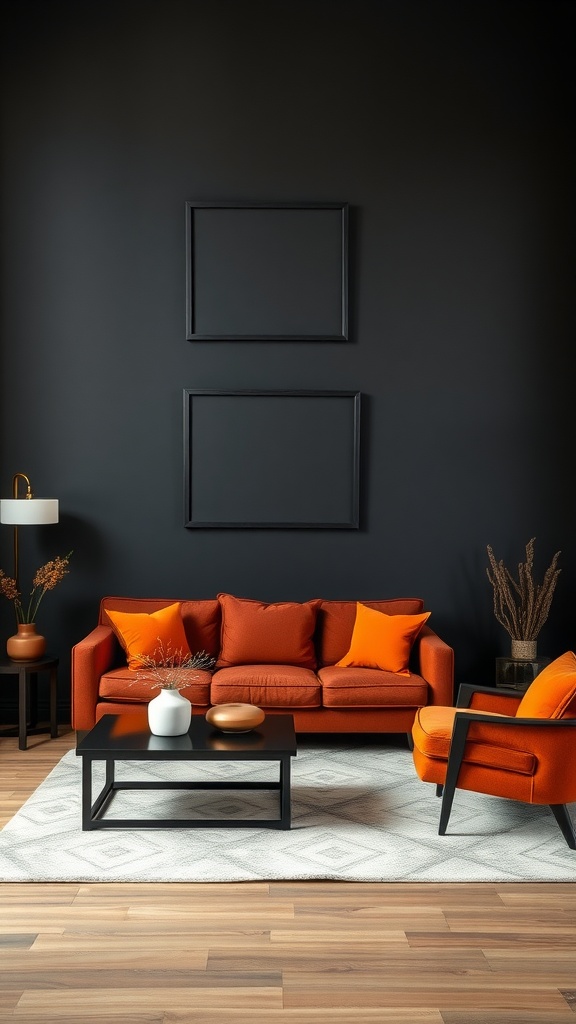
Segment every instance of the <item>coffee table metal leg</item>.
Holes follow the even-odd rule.
[[[290,829],[291,825],[291,765],[290,756],[281,757],[280,764],[280,827],[283,829]]]
[[[105,783],[103,788],[92,804],[92,758],[83,757],[82,762],[82,830],[92,830],[101,826],[96,820],[98,814],[113,792],[114,784],[114,759],[107,759],[105,763]]]
[[[92,758],[82,757],[82,830],[87,830],[91,829],[92,789]]]

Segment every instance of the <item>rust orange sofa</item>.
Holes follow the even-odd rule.
[[[217,659],[214,671],[197,670],[182,693],[191,700],[194,714],[204,714],[211,705],[238,701],[257,705],[269,713],[293,713],[298,733],[341,733],[410,732],[417,708],[430,704],[447,705],[453,701],[453,650],[425,623],[412,644],[408,669],[405,673],[372,667],[338,666],[349,650],[356,620],[357,601],[316,600],[299,604],[292,602],[269,604],[220,594],[216,599],[180,601],[180,612],[190,652],[207,651]],[[72,648],[72,725],[80,734],[90,729],[103,714],[123,714],[145,705],[157,693],[127,665],[126,651],[122,648],[107,612],[154,614],[176,602],[167,599],[108,597],[101,600],[98,624],[90,634]],[[366,608],[379,611],[395,625],[402,616],[426,618],[420,598],[363,602]]]
[[[517,691],[468,685],[461,685],[456,707],[423,707],[417,711],[412,730],[414,762],[417,774],[423,781],[436,783],[437,794],[443,796],[438,832],[443,836],[446,832],[456,789],[463,789],[523,802],[549,805],[570,848],[576,850],[576,834],[567,805],[576,801],[576,657],[573,652],[567,652],[544,668],[523,695]]]

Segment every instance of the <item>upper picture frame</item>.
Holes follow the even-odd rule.
[[[186,336],[189,341],[348,341],[348,203],[292,203],[186,202]]]

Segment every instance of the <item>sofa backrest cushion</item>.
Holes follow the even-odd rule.
[[[318,613],[317,638],[318,666],[334,665],[346,655],[350,648],[357,610],[357,601],[327,601],[321,601]],[[423,611],[424,601],[418,598],[402,598],[385,600],[363,601],[362,604],[390,615],[400,614],[405,615],[419,614]]]
[[[314,636],[319,600],[302,603],[286,602],[267,604],[251,599],[238,598],[228,594],[218,594],[222,614],[221,649],[217,667],[222,668],[243,664],[283,664],[315,669],[316,663]]]
[[[576,655],[569,650],[549,664],[540,672],[529,686],[516,711],[516,717],[527,718],[559,719],[576,717]]]
[[[219,602],[215,599],[206,600],[187,600],[179,602],[182,620],[189,648],[193,654],[203,650],[215,657],[219,654],[221,618]],[[99,625],[111,625],[106,611],[139,612],[151,613],[175,603],[175,599],[106,597],[101,600]]]
[[[406,675],[410,675],[408,667],[411,649],[415,639],[431,613],[425,612],[413,615],[395,614],[391,615],[358,602],[355,622],[349,651],[337,664],[338,668],[352,666],[376,669]]]

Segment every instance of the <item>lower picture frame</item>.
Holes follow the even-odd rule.
[[[357,391],[315,390],[256,390],[184,389],[184,524],[186,528],[317,529],[360,529],[360,453],[361,393]]]

